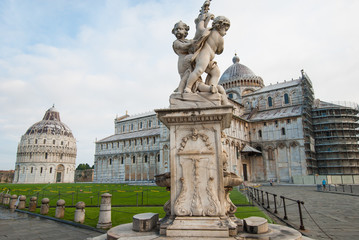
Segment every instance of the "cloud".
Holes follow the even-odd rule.
[[[62,121],[71,128],[78,142],[78,153],[77,164],[86,162],[93,165],[94,141],[114,133],[113,119],[128,110],[130,115],[168,106],[168,97],[178,84],[177,58],[172,49],[174,37],[171,33],[174,23],[181,20],[191,26],[189,37],[194,35],[194,20],[203,1],[154,1],[54,1],[48,2],[32,0],[16,1],[0,1],[0,144],[0,155],[1,169],[14,169],[17,146],[21,136],[34,123],[42,119],[44,113],[53,103],[60,112]],[[225,37],[225,52],[216,58],[222,72],[232,64],[231,59],[236,51],[242,62],[262,78],[266,84],[298,77],[303,67],[313,81],[316,96],[325,100],[349,100],[359,102],[356,91],[358,71],[359,38],[358,25],[359,1],[318,0],[314,2],[308,0],[297,2],[280,0],[270,1],[252,1],[225,0],[212,2],[210,11],[216,15],[224,15],[231,19],[231,27]]]

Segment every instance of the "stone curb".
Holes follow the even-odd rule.
[[[86,229],[101,233],[105,233],[108,231],[100,229],[99,229],[89,226],[81,224],[66,220],[56,218],[39,214],[31,212],[21,210],[17,209],[14,211],[24,213],[35,216],[51,220],[59,222],[65,224],[72,225],[72,226]]]

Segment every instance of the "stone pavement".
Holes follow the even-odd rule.
[[[47,239],[56,240],[80,240],[101,235],[101,233],[85,229],[80,228],[65,224],[42,218],[30,215],[23,213],[16,212],[12,212],[8,209],[0,207],[0,240],[43,240]]]
[[[318,192],[316,186],[275,185],[273,186],[262,186],[257,189],[268,191],[266,192],[277,194],[277,204],[279,215],[283,219],[284,213],[282,203],[279,197],[281,195],[292,199],[304,201],[305,209],[302,210],[305,230],[301,232],[314,239],[333,239],[338,240],[355,239],[359,239],[359,196],[354,196],[337,193],[325,192]],[[288,220],[291,224],[299,227],[300,223],[298,209],[298,204],[292,201],[286,200],[287,212]],[[273,196],[269,196],[271,212],[274,209]],[[266,195],[264,192],[265,206],[267,206]],[[309,214],[304,210],[308,210]]]

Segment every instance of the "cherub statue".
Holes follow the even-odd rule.
[[[178,55],[178,71],[180,75],[181,80],[179,85],[177,89],[178,92],[183,93],[187,82],[188,77],[192,70],[191,64],[192,62],[193,54],[190,53],[194,40],[190,40],[186,39],[189,30],[189,26],[181,21],[178,21],[174,26],[172,32],[177,38],[173,43],[173,48],[174,52]],[[196,90],[203,92],[217,92],[217,89],[212,84],[212,86],[204,84],[200,77],[196,82]]]

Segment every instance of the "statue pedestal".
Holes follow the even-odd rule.
[[[171,183],[170,218],[175,220],[171,223],[166,223],[166,236],[179,237],[205,237],[209,236],[214,237],[227,237],[237,234],[232,231],[238,227],[228,216],[228,208],[231,204],[226,196],[226,192],[224,184],[223,157],[221,138],[221,134],[222,130],[229,127],[231,122],[233,107],[229,105],[197,108],[190,108],[184,103],[184,109],[177,105],[176,108],[156,110],[159,118],[170,130],[170,157]]]

